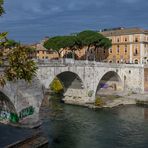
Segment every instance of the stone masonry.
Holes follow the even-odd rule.
[[[67,103],[77,104],[81,104],[93,102],[95,101],[95,97],[98,85],[103,76],[107,73],[112,71],[116,73],[119,77],[121,81],[121,87],[123,91],[127,91],[139,93],[143,93],[144,91],[144,65],[138,65],[116,64],[103,63],[93,62],[76,61],[68,62],[58,62],[54,61],[56,62],[48,62],[38,63],[38,67],[39,67],[36,78],[34,78],[31,84],[29,84],[22,80],[14,83],[15,82],[8,82],[6,86],[3,88],[1,88],[1,92],[3,92],[10,100],[13,104],[15,108],[17,113],[18,113],[23,109],[29,106],[33,106],[35,110],[35,113],[38,113],[44,96],[44,91],[49,88],[49,86],[53,80],[56,76],[63,73],[63,77],[64,76],[64,72],[70,72],[75,74],[80,79],[83,86],[83,88],[82,89],[74,88],[76,89],[71,88],[67,89],[64,95],[65,97],[63,100]]]

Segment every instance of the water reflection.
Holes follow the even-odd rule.
[[[127,107],[121,106],[116,108],[110,109],[106,109],[92,110],[87,108],[76,106],[66,105],[57,100],[57,98],[50,98],[49,105],[45,106],[41,109],[40,115],[44,123],[42,128],[49,137],[50,147],[55,148],[114,148],[146,148],[148,144],[148,139],[147,141],[148,133],[148,122],[147,117],[148,109],[146,108],[134,106],[125,106]]]
[[[147,119],[148,119],[148,108],[145,108],[144,111],[144,118]]]

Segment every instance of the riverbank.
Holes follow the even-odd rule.
[[[106,94],[108,93],[103,94],[105,93],[100,94],[102,93],[99,94],[99,98],[103,100],[104,101],[104,105],[103,105],[100,107],[106,108],[110,108],[115,107],[121,105],[130,105],[139,104],[148,105],[148,93],[139,94],[133,93],[120,92],[120,93],[118,92],[116,93],[112,93],[112,94],[110,93]],[[94,108],[99,108],[97,107],[101,108],[98,106],[94,106]]]
[[[83,98],[81,99],[76,97],[75,99],[72,98],[68,96],[65,96],[68,98],[63,98],[63,101],[67,104],[77,105],[84,106],[86,107],[95,109],[96,108],[112,108],[121,105],[128,105],[141,104],[147,104],[148,106],[148,93],[139,94],[131,92],[118,92],[104,91],[106,92],[102,92],[98,94],[97,94],[95,102],[94,101],[90,102],[85,102]]]

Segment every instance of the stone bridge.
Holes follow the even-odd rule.
[[[17,114],[20,119],[30,114],[38,114],[42,102],[44,97],[44,93],[56,76],[60,80],[64,87],[65,93],[64,91],[64,96],[63,100],[67,103],[78,104],[82,104],[95,102],[96,95],[100,92],[105,90],[110,91],[128,91],[138,93],[143,93],[145,89],[145,84],[144,75],[146,67],[143,65],[121,64],[115,64],[94,62],[82,61],[72,61],[64,60],[66,61],[39,62],[38,65],[37,77],[33,79],[31,84],[26,83],[25,81],[21,80],[17,82],[8,82],[4,88],[1,88],[1,105],[0,109],[9,115],[5,118],[10,118],[10,113]],[[2,116],[6,116],[2,114],[0,117]]]

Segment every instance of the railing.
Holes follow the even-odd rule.
[[[95,61],[81,60],[68,59],[64,58],[66,59],[50,60],[46,59],[38,60],[40,59],[35,59],[35,63],[36,61],[38,65],[41,66],[69,66],[67,65],[74,66],[90,66],[97,67],[95,66],[104,67],[143,67],[146,65],[142,64],[127,64],[111,63],[99,62]]]

